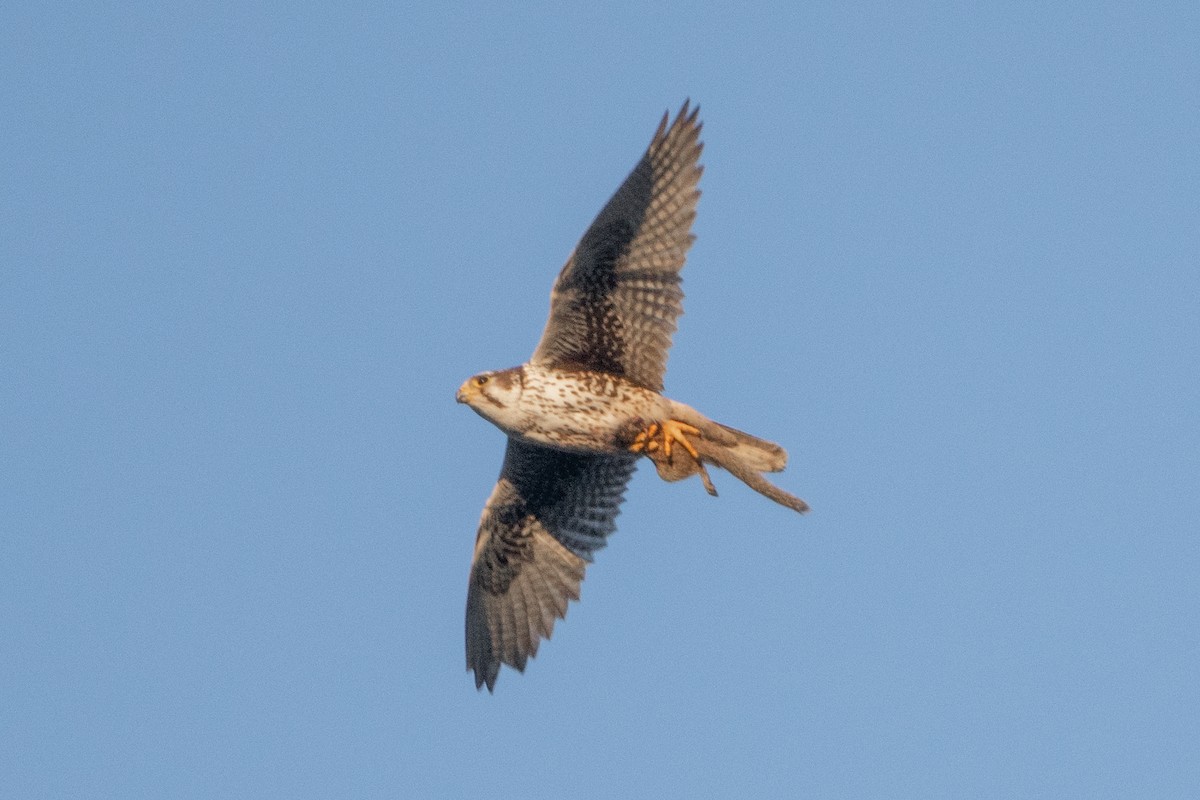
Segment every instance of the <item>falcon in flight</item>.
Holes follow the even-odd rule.
[[[502,663],[521,671],[573,599],[578,600],[586,565],[612,532],[628,482],[640,457],[650,458],[663,480],[674,481],[698,474],[708,494],[717,494],[704,465],[721,467],[767,497],[803,514],[808,504],[768,482],[761,473],[782,471],[788,456],[782,447],[713,421],[688,406],[662,395],[667,355],[682,307],[681,269],[694,238],[690,231],[699,195],[701,141],[697,110],[685,103],[672,123],[665,114],[645,154],[590,226],[563,267],[552,290],[549,320],[528,364],[479,374],[463,383],[456,398],[508,434],[507,448],[499,478],[482,512],[471,566],[466,609],[466,661],[478,687],[493,690]]]

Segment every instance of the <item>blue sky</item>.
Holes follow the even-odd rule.
[[[1200,659],[1200,268],[1200,14],[1194,4],[671,5],[628,3],[581,7],[375,4],[169,7],[147,4],[8,7],[0,25],[0,527],[0,795],[15,797],[1006,797],[1191,796],[1199,793]],[[480,508],[498,473],[504,436],[452,398],[469,374],[524,362],[542,331],[551,280],[584,228],[642,153],[662,113],[688,97],[703,107],[706,174],[666,390],[714,418],[785,444],[792,463],[779,482],[815,508],[802,519],[717,473],[718,500],[693,481],[667,486],[645,467],[634,478],[616,535],[588,573],[583,596],[523,676],[504,670],[494,696],[476,693],[462,657],[466,577]]]

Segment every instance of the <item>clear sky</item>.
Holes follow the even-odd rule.
[[[1200,795],[1200,520],[1200,11],[1195,3],[646,5],[272,4],[8,4],[0,19],[0,796],[16,798],[643,797],[1179,797]],[[814,506],[801,518],[717,473],[717,500],[695,481],[664,485],[647,465],[634,477],[616,534],[588,573],[582,597],[523,676],[504,669],[493,696],[476,692],[462,655],[466,578],[480,509],[499,471],[504,436],[453,398],[466,376],[526,360],[544,324],[551,281],[580,234],[642,153],[662,113],[689,97],[702,106],[706,172],[666,390],[716,419],[785,444],[792,462],[778,481]]]

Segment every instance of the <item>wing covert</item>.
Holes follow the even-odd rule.
[[[698,162],[703,146],[699,139],[698,107],[690,110],[686,101],[670,126],[665,114],[644,156],[591,224],[561,271],[553,288],[549,320],[531,361],[551,366],[565,366],[615,374],[654,391],[661,391],[671,339],[682,308],[681,269],[694,238],[691,231],[699,195],[698,183],[703,169]]]
[[[586,565],[612,532],[627,483],[636,465],[636,457],[572,454],[510,438],[499,479],[483,510],[470,573],[466,614],[466,657],[468,669],[474,670],[477,687],[493,689],[502,662],[523,671],[528,657],[535,656],[541,639],[550,637],[556,619],[564,618],[570,600],[578,600]]]

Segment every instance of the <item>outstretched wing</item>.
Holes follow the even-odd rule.
[[[681,269],[694,238],[690,232],[699,196],[698,182],[703,171],[698,162],[703,146],[699,139],[701,124],[697,122],[698,108],[690,111],[686,101],[669,129],[665,115],[645,155],[589,227],[559,275],[552,291],[550,317],[531,362],[551,366],[587,369],[617,375],[656,392],[662,391],[668,351],[678,316],[682,313]]]
[[[569,600],[578,600],[586,564],[613,531],[626,486],[636,466],[636,456],[575,454],[546,448],[510,437],[500,478],[483,510],[469,580],[466,615],[466,668],[474,670],[476,684],[492,691],[502,662],[523,672],[527,658],[535,655],[541,639],[550,637],[556,619],[565,617]]]

